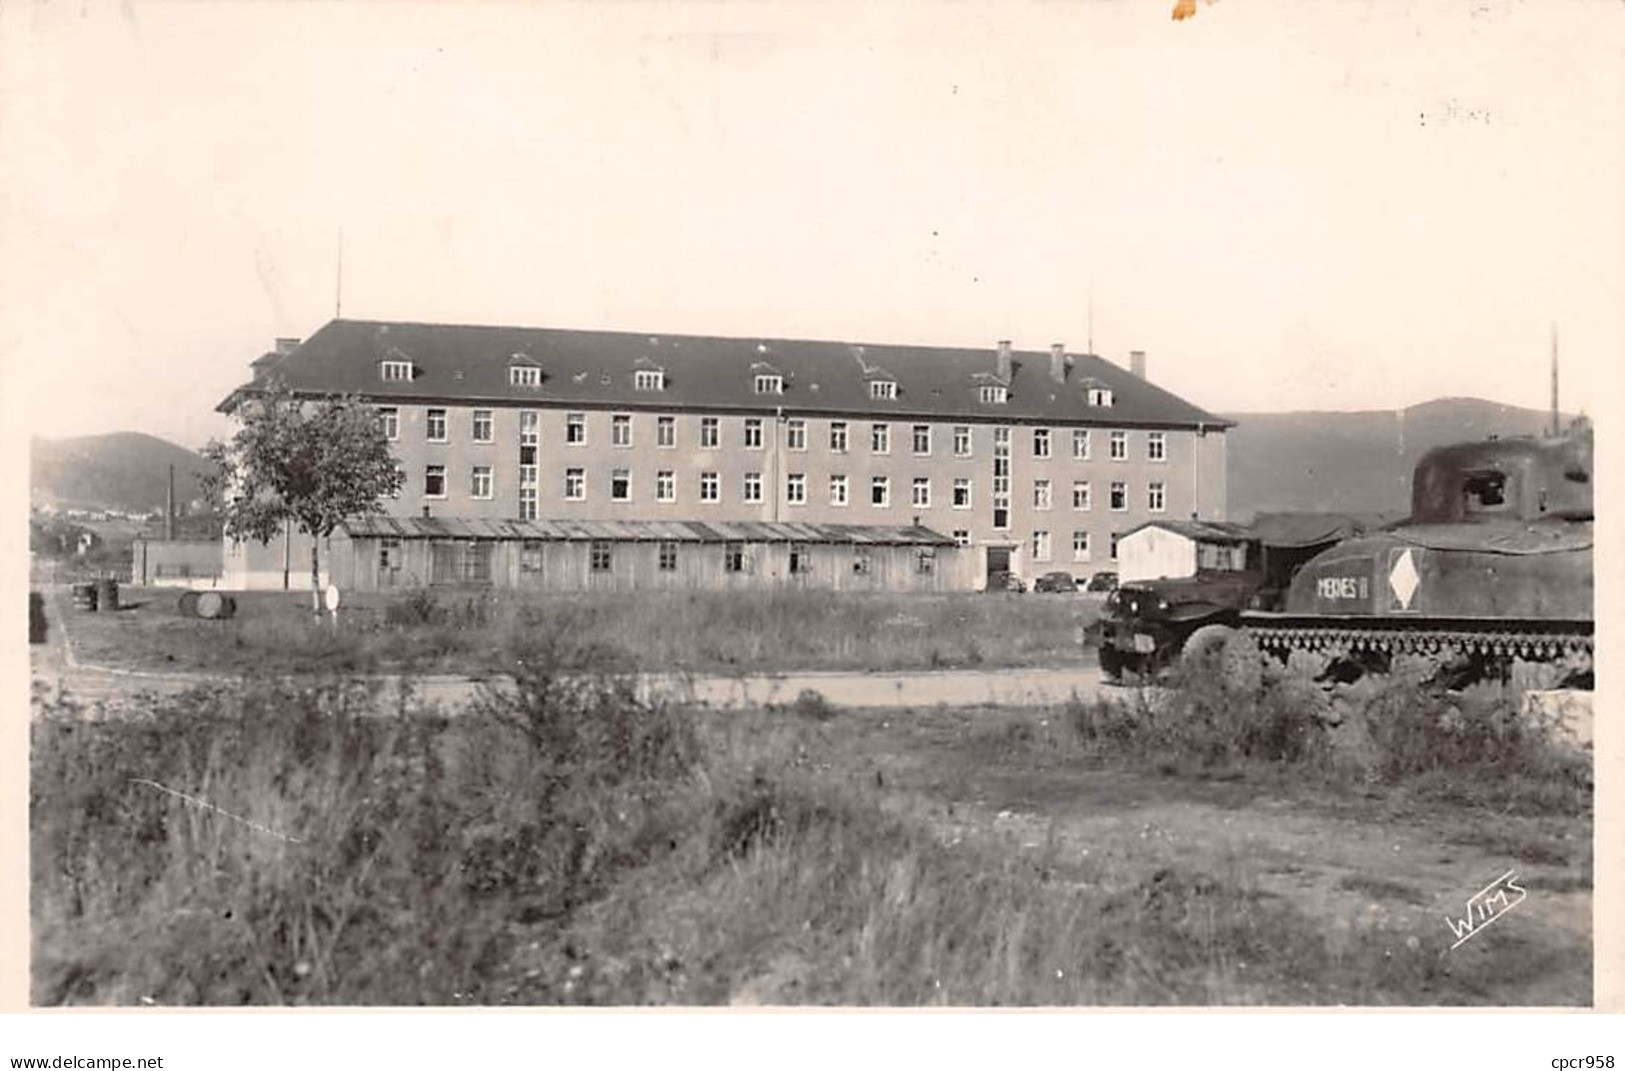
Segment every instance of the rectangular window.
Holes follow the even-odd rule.
[[[537,449],[539,441],[539,413],[534,410],[522,410],[519,415],[520,419],[520,464],[526,466],[534,466],[537,462]]]
[[[1164,432],[1158,431],[1152,431],[1147,434],[1147,460],[1155,462],[1162,462],[1166,460],[1166,436]]]
[[[1086,480],[1074,480],[1072,486],[1072,506],[1074,510],[1086,511],[1091,509],[1091,493],[1090,482]]]
[[[719,421],[716,417],[702,417],[700,421],[700,449],[715,449],[719,447],[720,440]]]
[[[1165,512],[1165,484],[1161,481],[1151,481],[1148,486],[1147,505],[1150,512]]]
[[[846,506],[849,501],[849,481],[847,476],[842,474],[831,475],[829,484],[830,494],[830,505],[835,506]]]
[[[399,487],[389,495],[391,499],[399,499],[402,491],[406,488],[407,476],[404,466],[396,459],[393,466],[396,472],[400,475]]]
[[[789,473],[786,478],[786,502],[790,505],[805,505],[807,500],[807,490],[806,475],[802,473]]]
[[[871,570],[871,556],[868,548],[854,545],[853,550],[853,562],[852,569],[855,574],[869,574]]]
[[[491,566],[492,544],[488,542],[468,542],[462,544],[460,580],[465,583],[476,584],[488,584],[491,579]]]
[[[535,540],[522,541],[520,555],[520,572],[525,573],[541,573],[543,569],[543,546],[542,542]]]
[[[656,501],[663,503],[671,503],[676,501],[676,485],[674,472],[666,470],[656,472]]]
[[[612,419],[612,446],[623,448],[632,446],[632,427],[631,416],[627,414],[613,414]]]
[[[493,441],[493,415],[490,409],[475,409],[472,413],[472,438],[474,442],[483,443],[489,443]]]
[[[743,474],[742,489],[743,502],[750,504],[760,504],[763,500],[763,488],[761,472],[750,472]]]
[[[645,369],[634,370],[634,388],[639,391],[660,391],[664,389],[664,371]]]
[[[476,499],[491,499],[493,495],[493,482],[492,467],[485,465],[475,465],[471,470],[471,496]]]
[[[967,477],[956,477],[953,482],[952,497],[952,507],[958,509],[967,509],[972,508],[972,480]]]
[[[611,500],[617,502],[631,502],[631,484],[630,471],[626,469],[616,469],[612,471],[610,484],[611,488]]]
[[[377,410],[378,422],[379,429],[388,441],[397,441],[399,434],[399,413],[396,407],[385,407]]]
[[[399,539],[389,538],[380,539],[378,566],[381,572],[399,572],[402,566],[401,543]]]
[[[743,441],[745,449],[763,449],[763,421],[759,418],[748,418],[744,420],[743,431]]]
[[[969,457],[972,453],[972,447],[971,430],[969,426],[954,426],[953,431],[953,452],[956,457]]]
[[[521,485],[519,492],[519,520],[536,520],[538,515],[537,498],[537,488],[533,482],[530,486]],[[534,465],[528,467],[534,473]]]
[[[775,374],[756,374],[754,378],[754,389],[756,394],[783,394],[783,381],[782,376]]]
[[[807,428],[805,419],[789,419],[786,423],[786,448],[793,451],[805,451],[807,447]]]
[[[1008,392],[1006,387],[995,385],[982,385],[979,390],[979,397],[981,402],[987,404],[1004,404],[1007,400]]]
[[[1049,459],[1052,455],[1052,447],[1051,430],[1047,428],[1034,428],[1033,433],[1033,456],[1038,459]]]
[[[580,468],[568,468],[565,474],[565,481],[564,498],[568,501],[584,501],[586,496],[584,470]]]
[[[835,421],[830,424],[830,450],[834,453],[845,453],[848,449],[848,424],[843,421]]]
[[[1112,481],[1110,488],[1110,510],[1121,512],[1127,510],[1127,484],[1122,481]]]
[[[1089,405],[1097,407],[1111,407],[1114,403],[1113,393],[1110,389],[1102,388],[1091,388],[1088,392]]]
[[[701,502],[710,503],[720,502],[720,479],[717,472],[702,472],[700,476],[699,495]]]
[[[929,574],[935,572],[936,547],[919,547],[916,552],[916,572],[920,574]]]
[[[675,418],[671,416],[659,416],[657,420],[657,435],[656,444],[658,448],[666,449],[675,448]]]
[[[677,570],[678,544],[673,541],[661,541],[658,548],[658,567],[660,571],[671,572]]]
[[[914,455],[929,455],[932,451],[932,435],[930,426],[917,424],[912,427],[912,446]]]
[[[1032,556],[1034,561],[1045,562],[1050,561],[1051,555],[1050,532],[1041,530],[1033,532],[1032,541]]]
[[[447,442],[447,411],[443,408],[431,408],[426,411],[426,437],[429,442]]]
[[[586,417],[584,413],[578,412],[571,412],[566,414],[566,430],[565,441],[567,445],[583,445],[586,441]]]
[[[890,438],[890,424],[878,423],[871,426],[871,451],[876,454],[889,454]]]
[[[873,476],[871,483],[871,505],[877,507],[885,507],[889,505],[889,476]]]
[[[971,538],[969,530],[959,529],[953,531],[952,536],[956,545],[960,547],[969,547],[971,544]]]
[[[1089,531],[1081,530],[1075,530],[1072,535],[1073,560],[1077,562],[1086,562],[1090,560]]]
[[[1118,558],[1118,535],[1114,532],[1110,537],[1109,552],[1109,558],[1114,561]]]
[[[386,382],[409,381],[413,378],[413,364],[409,361],[386,360],[381,362],[380,367],[381,379]]]
[[[931,504],[931,486],[929,477],[914,477],[912,484],[912,494],[911,503],[914,508],[929,508]]]
[[[428,465],[425,470],[425,481],[424,496],[430,498],[444,498],[446,493],[446,467],[442,465]]]
[[[894,400],[897,395],[897,385],[895,381],[885,380],[870,381],[870,396],[872,400]]]
[[[724,567],[726,572],[733,573],[743,572],[745,568],[745,557],[744,544],[740,542],[729,542],[724,544]]]
[[[804,544],[792,543],[789,550],[789,572],[794,575],[804,575],[811,572],[811,559],[808,546]]]
[[[1072,456],[1074,460],[1090,460],[1090,434],[1088,429],[1074,429],[1072,433]]]
[[[531,365],[510,365],[510,385],[526,387],[538,387],[541,382],[541,368]]]
[[[1052,508],[1052,481],[1048,479],[1036,479],[1033,486],[1033,505],[1035,509],[1046,510]]]
[[[1127,431],[1115,430],[1110,433],[1109,446],[1109,456],[1112,461],[1121,461],[1126,460],[1128,455],[1127,438]]]
[[[590,546],[590,568],[592,572],[603,573],[612,571],[612,546],[610,542],[601,540],[592,540]]]

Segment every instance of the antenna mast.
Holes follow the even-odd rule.
[[[338,244],[335,295],[335,318],[341,318],[342,312],[343,245],[343,231],[341,226],[338,232]]]
[[[1093,281],[1091,277],[1088,294],[1087,330],[1086,351],[1089,355],[1094,355],[1093,338]]]
[[[1551,416],[1550,435],[1556,438],[1560,433],[1559,395],[1558,347],[1557,330],[1554,322],[1551,327],[1551,369],[1550,400]]]

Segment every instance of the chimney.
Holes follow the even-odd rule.
[[[274,352],[278,355],[286,355],[292,353],[300,344],[303,339],[295,337],[291,338],[285,337],[279,337],[275,339]]]
[[[1012,340],[1001,340],[997,343],[996,366],[995,371],[998,378],[1007,383],[1012,379]]]
[[[1065,383],[1066,362],[1065,343],[1053,343],[1050,349],[1050,377],[1056,383],[1061,384]]]
[[[1142,379],[1146,379],[1146,355],[1144,350],[1131,350],[1130,355],[1130,370],[1133,375]]]

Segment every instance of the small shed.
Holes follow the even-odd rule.
[[[1226,522],[1170,519],[1146,522],[1120,535],[1117,545],[1119,581],[1123,583],[1157,579],[1192,577],[1201,569],[1239,571],[1247,567],[1247,544],[1252,535],[1246,527]]]
[[[373,591],[426,586],[485,587],[556,592],[677,589],[742,590],[801,588],[829,590],[944,592],[971,589],[975,580],[973,556],[949,537],[922,527],[695,520],[650,521],[501,520],[447,517],[398,517],[378,515],[347,522],[333,538],[329,558],[333,581],[345,589]]]

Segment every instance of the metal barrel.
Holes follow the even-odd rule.
[[[237,607],[236,601],[232,596],[212,591],[202,592],[198,597],[196,613],[200,617],[213,620],[226,619],[233,617]]]
[[[178,609],[183,616],[194,617],[198,616],[199,592],[188,590],[181,595],[178,600]]]
[[[96,609],[102,612],[116,611],[119,607],[118,581],[110,578],[103,578],[95,582],[96,602]]]

